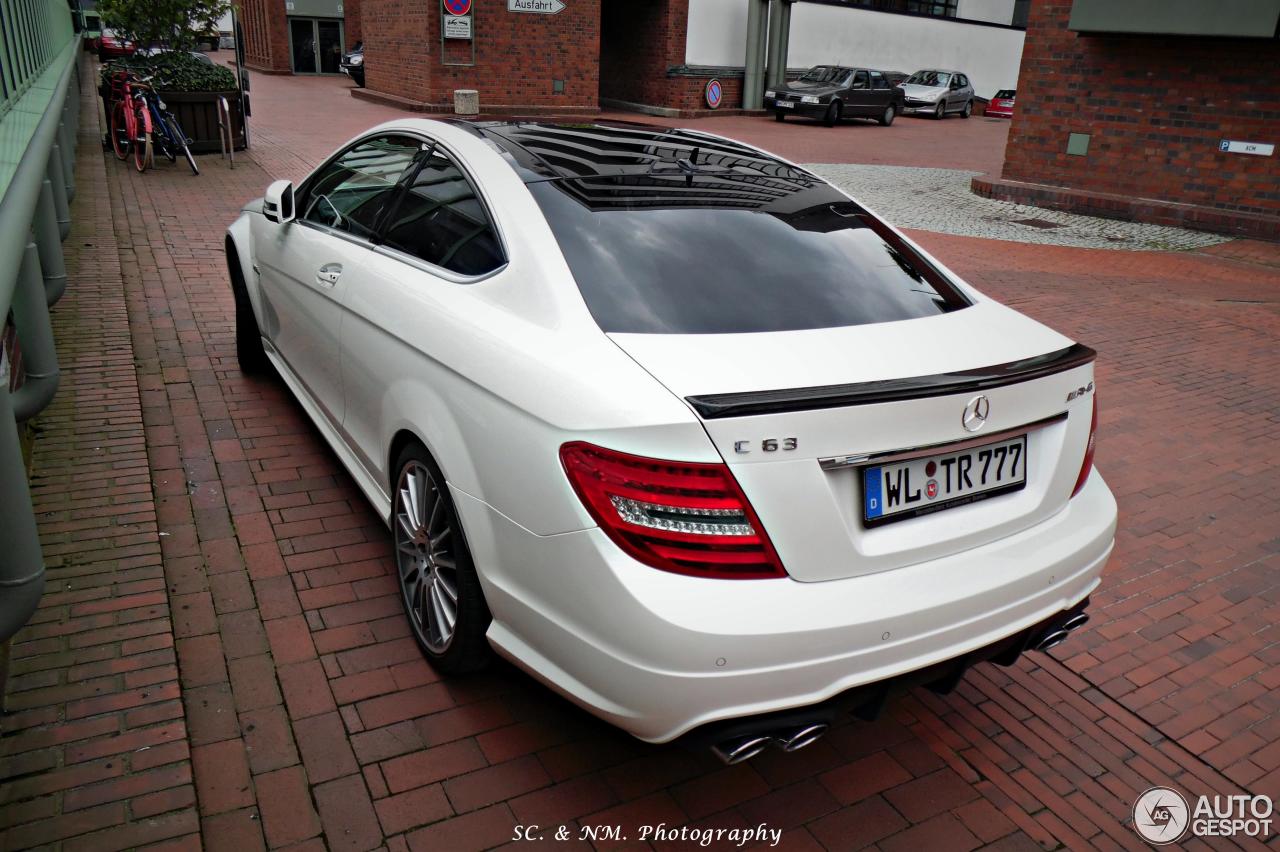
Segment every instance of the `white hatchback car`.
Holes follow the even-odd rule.
[[[226,247],[236,304],[238,353],[244,369],[276,368],[392,531],[406,613],[428,659],[445,673],[478,668],[493,648],[585,708],[648,742],[701,736],[731,763],[774,743],[791,750],[813,741],[840,712],[874,713],[891,689],[915,682],[946,690],[977,660],[1013,661],[1026,649],[1054,645],[1087,618],[1083,610],[1113,546],[1117,504],[1092,465],[1096,416],[1092,351],[980,294],[869,210],[801,167],[737,142],[700,132],[621,126],[395,120],[353,139],[298,186],[278,180],[229,227]]]

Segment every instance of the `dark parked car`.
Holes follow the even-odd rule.
[[[923,113],[939,120],[949,113],[959,113],[964,119],[972,115],[974,92],[971,82],[964,73],[944,70],[920,70],[911,75],[902,85],[905,96],[905,113]]]
[[[828,126],[833,126],[844,118],[871,118],[886,126],[890,125],[903,106],[903,91],[892,84],[884,72],[872,69],[822,65],[809,69],[798,79],[765,93],[765,108],[773,111],[777,120],[782,121],[790,114],[820,119]]]
[[[364,50],[362,42],[357,44],[353,50],[342,57],[340,64],[341,71],[351,77],[357,87],[364,87],[365,83],[364,68]]]

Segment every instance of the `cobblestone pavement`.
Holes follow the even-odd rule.
[[[1197,794],[1280,793],[1280,428],[1280,277],[1271,248],[1247,243],[1236,253],[1107,251],[1005,242],[994,261],[989,240],[914,231],[928,249],[990,294],[1100,349],[1100,467],[1121,502],[1121,531],[1089,625],[1051,655],[1031,654],[1010,669],[979,665],[949,697],[913,691],[873,724],[845,722],[809,749],[725,769],[707,754],[644,745],[591,718],[505,664],[470,678],[441,681],[419,656],[400,613],[386,530],[279,380],[246,378],[234,366],[233,303],[222,266],[222,225],[271,178],[255,161],[299,155],[264,141],[234,169],[205,156],[200,178],[168,164],[142,176],[99,151],[91,111],[81,129],[67,296],[54,310],[65,381],[36,438],[33,487],[49,571],[49,588],[34,621],[17,637],[0,742],[0,847],[221,849],[468,850],[508,845],[516,824],[620,827],[628,842],[597,841],[596,848],[698,848],[638,837],[641,825],[782,829],[785,849],[1144,849],[1129,823],[1136,794],[1159,783]],[[1236,845],[1221,839],[1183,844],[1198,850]],[[325,153],[347,135],[338,130],[314,150]],[[258,106],[260,128],[276,119]]]
[[[983,198],[970,192],[970,181],[978,172],[949,169],[839,163],[818,163],[805,166],[837,185],[899,227],[920,229],[934,232],[1034,244],[1140,251],[1198,249],[1226,242],[1231,238],[1196,231],[1086,216]]]

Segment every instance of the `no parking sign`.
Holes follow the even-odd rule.
[[[721,105],[723,98],[723,89],[719,79],[711,79],[706,85],[704,93],[705,101],[707,105],[710,109],[716,109]]]
[[[442,23],[444,39],[463,39],[468,40],[472,38],[472,19],[471,14],[472,0],[442,0],[445,14]]]

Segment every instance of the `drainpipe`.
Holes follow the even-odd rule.
[[[766,18],[769,0],[748,0],[748,14],[743,91],[743,109],[761,109],[764,90],[762,84],[765,67],[766,44],[765,35]]]
[[[793,4],[792,0],[783,0],[778,45],[779,59],[777,64],[778,74],[777,86],[785,86],[788,63],[790,26]]]
[[[766,81],[766,88],[778,88],[785,80],[785,56],[786,48],[783,39],[783,21],[784,9],[790,6],[782,0],[773,0],[770,9],[768,31],[768,63]]]
[[[44,585],[44,564],[19,437],[14,398],[6,381],[0,383],[0,564],[0,642],[6,641],[28,620],[38,604]],[[73,42],[64,47],[59,59],[68,62],[52,93],[51,102],[36,124],[27,147],[14,167],[0,207],[0,314],[8,313],[10,306],[22,301],[25,311],[43,308],[42,299],[31,299],[29,246],[33,215],[42,196],[69,82],[74,77],[77,45]],[[17,299],[18,280],[23,266],[27,266],[23,279],[23,295]],[[55,207],[53,223],[56,247],[61,248]],[[62,180],[62,204],[66,203],[65,184]],[[39,329],[26,335],[40,335]],[[37,246],[45,239],[37,236]],[[19,340],[24,331],[18,326]],[[49,216],[35,216],[38,221]]]
[[[43,272],[44,285],[46,290],[46,305],[57,303],[65,290],[67,279],[64,257],[62,251],[62,238],[56,212],[56,192],[52,181],[46,177],[42,182],[32,223],[40,258],[39,267]],[[48,172],[56,172],[56,164],[51,156]]]
[[[36,608],[43,590],[44,565],[27,479],[27,472],[23,463],[17,424],[14,417],[13,400],[5,382],[0,384],[0,493],[5,510],[0,512],[0,541],[4,547],[4,558],[0,560],[0,638],[8,639],[28,620]]]
[[[52,189],[59,243],[67,237],[70,231],[70,214],[62,154],[62,147],[55,141],[51,150],[47,170],[47,177]]]
[[[21,347],[25,381],[12,395],[12,406],[17,422],[24,422],[44,409],[54,397],[59,383],[59,372],[54,337],[46,301],[46,293],[37,246],[30,241],[25,248],[16,285],[12,306],[15,327]]]

